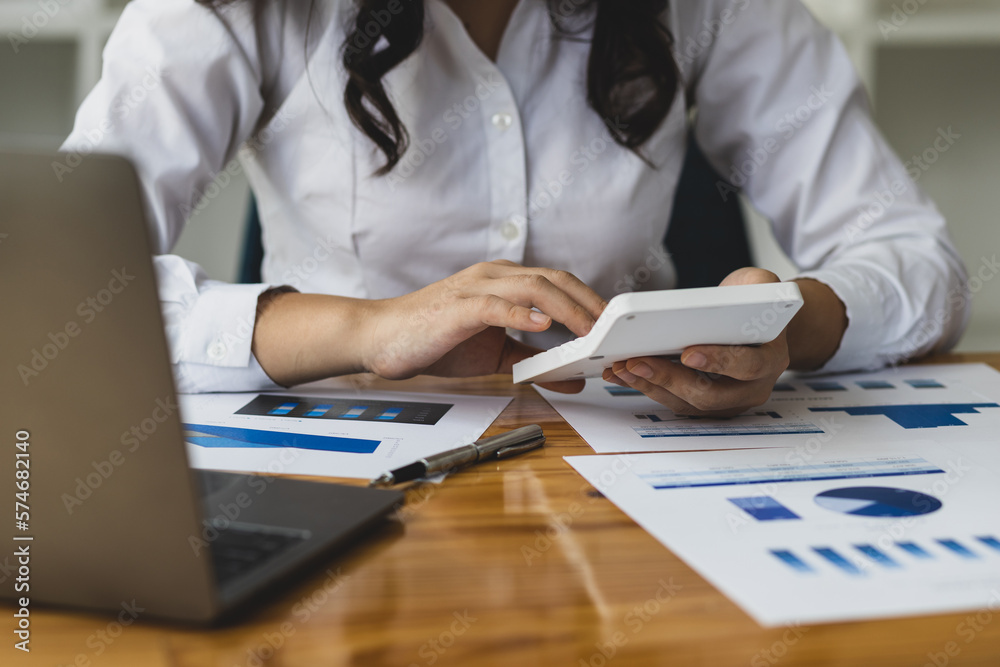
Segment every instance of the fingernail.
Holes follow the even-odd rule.
[[[704,354],[696,352],[687,356],[683,361],[684,365],[691,368],[700,369],[706,366],[708,361]]]
[[[546,324],[549,320],[548,316],[540,312],[536,311],[532,311],[529,316],[532,321],[537,324]]]
[[[635,382],[637,378],[633,374],[623,368],[622,370],[617,372],[617,376],[622,380],[628,384],[631,384]]]
[[[648,379],[652,377],[653,371],[649,366],[644,363],[639,363],[634,366],[631,370],[631,372],[640,377]]]

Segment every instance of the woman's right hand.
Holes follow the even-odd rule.
[[[477,264],[448,278],[401,297],[375,301],[292,293],[279,294],[260,309],[254,333],[254,352],[265,371],[275,381],[286,386],[340,374],[368,371],[388,379],[401,379],[420,374],[465,377],[509,372],[513,364],[539,351],[507,336],[506,327],[534,333],[548,328],[554,320],[562,323],[578,336],[587,334],[607,303],[573,275],[563,271],[524,267],[504,260]],[[567,391],[580,390],[580,382],[554,384],[552,388]]]

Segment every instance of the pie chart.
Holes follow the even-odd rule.
[[[911,490],[886,487],[852,487],[829,490],[818,494],[815,499],[816,503],[823,508],[846,514],[870,517],[904,517],[928,514],[942,508],[942,502],[933,496]]]

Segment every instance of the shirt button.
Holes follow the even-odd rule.
[[[506,221],[501,228],[501,235],[507,240],[511,241],[517,238],[520,234],[520,230],[516,223],[512,221]]]
[[[501,130],[505,130],[511,126],[513,122],[513,118],[511,114],[503,112],[505,113],[497,113],[492,116],[491,121],[495,127]]]
[[[221,341],[214,341],[209,347],[207,351],[209,358],[216,360],[220,360],[224,358],[227,353],[226,345]]]

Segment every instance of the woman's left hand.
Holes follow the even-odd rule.
[[[642,357],[616,363],[604,371],[603,379],[612,383],[636,389],[680,415],[723,417],[734,416],[767,401],[779,376],[789,367],[790,359],[786,333],[784,329],[773,341],[757,346],[693,346],[684,350],[679,363],[662,357]],[[774,273],[758,268],[744,268],[731,273],[720,285],[732,285],[781,282]]]

